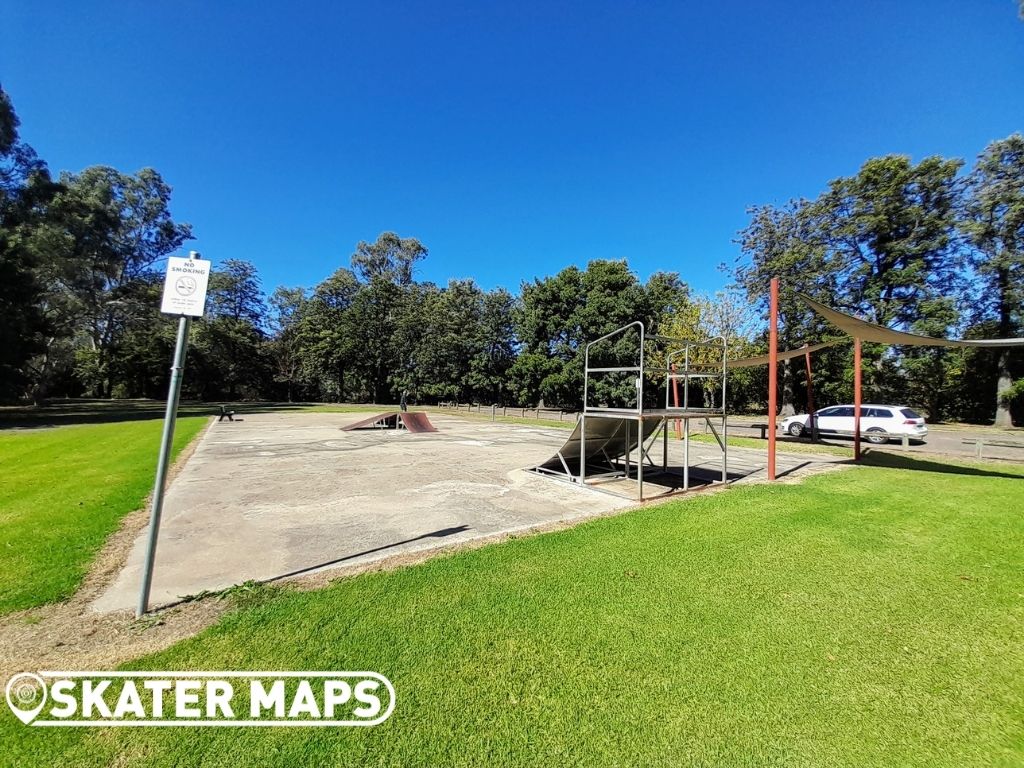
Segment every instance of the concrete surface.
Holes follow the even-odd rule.
[[[472,539],[601,514],[633,505],[633,500],[522,471],[549,458],[568,436],[563,430],[484,422],[435,413],[430,416],[440,432],[427,434],[376,430],[343,433],[339,428],[364,416],[354,413],[277,413],[246,415],[243,421],[214,423],[167,491],[156,561],[151,605],[162,605],[205,590],[216,590],[246,581],[293,577],[332,567],[349,566]],[[145,530],[135,541],[125,568],[92,607],[101,612],[133,608],[137,600],[145,541]],[[730,449],[730,479],[755,479],[764,475],[764,452]],[[720,474],[720,454],[716,446],[690,444],[694,476]],[[813,470],[835,459],[779,455],[779,473]],[[681,445],[670,440],[670,464],[681,459]],[[657,485],[646,484],[647,495],[657,495]],[[627,493],[635,485],[618,483]],[[651,457],[661,457],[659,444]]]

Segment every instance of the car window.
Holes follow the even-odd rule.
[[[893,417],[892,411],[882,408],[873,408],[871,417],[888,419]]]
[[[915,419],[922,418],[917,412],[912,409],[908,408],[903,408],[899,410],[905,418],[911,419]]]
[[[854,417],[854,407],[839,407],[835,409],[837,412],[831,415],[842,417]]]
[[[835,407],[831,407],[818,411],[816,415],[819,417],[827,417],[834,416],[838,415],[839,408]]]

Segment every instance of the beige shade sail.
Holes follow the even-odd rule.
[[[955,340],[925,336],[893,330],[883,326],[867,322],[830,308],[817,302],[800,293],[800,298],[812,309],[833,325],[850,336],[865,341],[896,345],[954,347],[1024,347],[1024,338]]]
[[[776,355],[778,360],[786,360],[802,356],[809,352],[813,352],[842,343],[848,343],[848,339],[836,339],[794,349],[780,352]],[[725,363],[729,369],[752,367],[769,364],[769,354],[759,356],[733,360],[729,360]]]

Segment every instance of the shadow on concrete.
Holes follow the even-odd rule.
[[[862,464],[869,466],[959,475],[1002,478],[1024,480],[1024,473],[1011,473],[977,466],[973,466],[922,459],[905,455],[899,455],[887,452],[867,449],[864,454]]]
[[[644,465],[644,485],[663,488],[667,494],[683,488],[682,465],[670,465],[664,470],[659,466]],[[708,466],[690,466],[689,479],[689,490],[697,490],[703,487],[721,483],[722,474],[720,467]],[[593,476],[593,480],[588,476],[588,487],[600,488],[604,484],[620,484],[626,482],[632,483],[636,481],[636,466],[631,467],[629,479],[619,477],[604,479],[596,478],[602,471],[607,472],[609,468],[596,466],[587,468],[588,474]],[[727,474],[727,483],[732,483],[747,476],[761,468],[757,467],[747,472],[736,471],[730,468]],[[619,470],[623,470],[623,465],[619,463],[615,465]]]
[[[299,569],[264,580],[266,584],[310,573],[328,567],[336,565],[371,554],[394,548],[406,544],[432,538],[443,538],[470,530],[470,525],[463,525],[443,529],[404,540],[384,545]]]

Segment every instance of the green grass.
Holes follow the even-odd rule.
[[[62,600],[74,594],[92,559],[124,515],[139,508],[152,488],[162,422],[152,420],[1,432],[0,437],[0,614]],[[208,420],[199,416],[179,419],[175,435],[175,456],[197,433]]]
[[[840,446],[817,443],[802,442],[790,439],[777,439],[777,450],[783,452],[821,454],[852,457],[852,441],[849,448]],[[747,448],[762,451],[767,451],[768,443],[766,439],[730,435],[727,439],[728,445],[732,447]],[[715,444],[716,440],[713,435],[700,433],[691,433],[691,439],[698,442]],[[669,433],[674,437],[674,431]]]
[[[873,453],[867,466],[813,477],[801,485],[748,486],[645,508],[562,531],[450,556],[394,572],[362,575],[317,592],[272,594],[229,615],[201,635],[131,664],[126,669],[375,670],[389,676],[397,689],[397,708],[388,723],[369,729],[197,729],[31,730],[4,714],[0,732],[9,765],[255,766],[260,765],[630,765],[945,766],[1024,765],[1024,468],[940,463]]]

